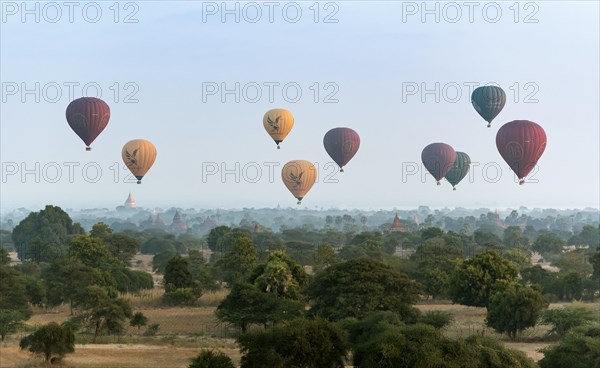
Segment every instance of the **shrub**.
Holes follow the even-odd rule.
[[[193,305],[197,302],[197,297],[192,288],[180,288],[173,291],[165,293],[163,298],[164,303],[168,305]]]
[[[221,352],[215,352],[212,350],[205,350],[203,349],[196,358],[194,358],[188,368],[235,368],[235,367],[232,361],[228,356]]]

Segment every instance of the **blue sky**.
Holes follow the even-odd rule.
[[[320,180],[306,197],[304,206],[361,208],[428,206],[501,207],[568,207],[599,206],[599,6],[596,1],[497,3],[477,3],[470,22],[467,8],[458,1],[461,16],[446,2],[428,2],[428,9],[439,8],[439,22],[430,13],[422,22],[422,2],[320,2],[317,21],[314,2],[278,2],[270,23],[266,3],[228,2],[229,9],[240,6],[239,24],[230,13],[223,23],[221,2],[178,2],[142,1],[119,4],[118,16],[112,2],[99,2],[102,13],[93,24],[95,7],[78,2],[70,23],[67,9],[61,6],[62,16],[39,2],[39,22],[30,14],[24,18],[20,2],[2,2],[0,65],[2,88],[0,153],[2,164],[1,211],[23,206],[33,208],[51,203],[67,207],[115,207],[132,191],[140,206],[224,207],[270,207],[296,203],[280,180],[280,169],[288,160],[305,159],[318,163]],[[495,133],[503,123],[519,119],[533,120],[546,129],[548,144],[532,182],[520,187],[495,148]],[[406,175],[406,169],[420,164],[421,149],[431,142],[445,142],[466,153],[478,164],[453,193],[448,182],[438,188],[430,176]],[[67,124],[64,113],[69,100],[69,85],[73,85],[74,98],[81,97],[86,84],[92,97],[98,85],[112,112],[110,123],[88,152]],[[136,138],[150,139],[157,146],[158,158],[141,186],[125,182],[120,153],[123,143]],[[353,127],[361,136],[361,148],[343,174],[336,173],[321,143],[326,130],[340,126]],[[507,92],[508,102],[489,130],[470,104],[469,83],[498,83]],[[276,107],[288,108],[295,116],[296,125],[278,151],[262,127],[263,112]],[[240,85],[240,101],[235,103],[233,95],[203,95],[203,85],[234,87]],[[423,95],[422,88],[433,90],[438,84],[439,103],[433,94]],[[23,88],[34,89],[39,82],[39,96],[23,93]],[[420,87],[416,95],[403,93],[409,85]],[[273,103],[268,100],[268,85],[275,85]],[[40,175],[37,183],[34,174],[21,176],[24,167]],[[303,14],[292,24],[298,6]],[[255,99],[256,85],[260,86],[262,97]],[[139,22],[125,24],[127,14]],[[303,94],[297,99],[294,91],[298,86]],[[338,23],[324,23],[328,15]],[[253,3],[263,14],[257,18]],[[103,174],[95,181],[97,167]],[[223,179],[222,169],[231,170]],[[285,97],[281,87],[288,84]],[[70,181],[69,164],[74,168]],[[81,170],[87,164],[87,177]]]

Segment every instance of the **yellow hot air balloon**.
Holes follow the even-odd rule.
[[[294,160],[285,164],[281,173],[283,182],[291,193],[298,199],[298,205],[300,205],[302,200],[311,188],[315,182],[317,177],[317,170],[311,162],[303,160]]]
[[[122,158],[125,164],[134,176],[138,179],[137,184],[141,184],[141,180],[154,163],[157,153],[155,146],[150,141],[143,139],[134,139],[125,144],[122,149]]]
[[[294,118],[292,114],[288,110],[282,109],[274,109],[267,111],[263,118],[263,123],[264,127],[267,132],[275,142],[277,144],[277,148],[280,149],[279,145],[285,138],[291,130],[294,124]]]

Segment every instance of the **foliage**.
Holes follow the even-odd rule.
[[[5,341],[6,336],[17,331],[23,325],[22,321],[28,317],[22,313],[18,311],[6,309],[0,309],[0,341]]]
[[[302,266],[295,262],[287,255],[285,251],[279,250],[271,252],[265,264],[257,267],[249,279],[261,291],[274,294],[278,298],[283,298],[295,300],[299,300],[303,298],[301,291],[308,283],[309,278]]]
[[[242,354],[241,368],[262,368],[266,367],[283,368],[343,368],[347,347],[347,338],[345,332],[338,326],[323,319],[318,318],[314,320],[297,319],[287,322],[283,325],[264,332],[254,332],[241,335],[238,340]]]
[[[31,314],[28,303],[28,300],[25,288],[18,273],[14,271],[11,267],[5,266],[0,266],[0,310],[11,310],[19,312],[28,318]]]
[[[577,272],[580,276],[585,277],[591,276],[593,272],[593,268],[592,264],[587,261],[587,250],[583,249],[579,249],[564,253],[555,264],[561,271],[566,273],[571,272]]]
[[[221,352],[214,352],[213,350],[209,350],[203,349],[192,361],[188,368],[235,368],[235,367],[231,359],[225,354]]]
[[[170,259],[167,264],[165,270],[165,274],[163,279],[163,283],[165,287],[165,292],[171,292],[177,289],[184,288],[192,288],[192,276],[189,270],[189,265],[188,260],[176,254],[176,256]]]
[[[5,266],[10,264],[11,259],[6,248],[0,248],[0,266]]]
[[[219,240],[225,235],[231,231],[231,230],[232,229],[227,226],[218,226],[212,229],[211,229],[207,237],[207,244],[209,247],[213,252],[217,250],[217,245]]]
[[[454,322],[454,316],[451,312],[447,311],[440,310],[440,311],[433,310],[431,311],[427,311],[422,314],[419,319],[419,322],[425,324],[432,326],[437,329],[442,329],[450,325]]]
[[[122,298],[116,298],[114,294],[109,293],[105,288],[95,285],[90,285],[85,289],[80,304],[82,310],[81,319],[94,329],[94,333],[93,342],[95,343],[98,335],[106,329],[109,333],[118,334],[124,330],[124,321],[132,317],[132,311],[129,302]]]
[[[31,352],[37,354],[43,354],[47,365],[53,356],[57,356],[61,358],[68,353],[74,352],[74,346],[75,338],[71,329],[65,325],[61,326],[54,322],[48,324],[41,327],[32,334],[25,337],[21,340],[19,345],[22,350],[28,349]]]
[[[594,326],[577,328],[568,333],[562,341],[543,350],[544,358],[539,361],[540,368],[562,368],[566,367],[573,368],[596,368],[600,367],[600,326]]]
[[[560,237],[553,233],[548,232],[544,232],[539,235],[535,241],[532,247],[533,250],[538,252],[545,257],[549,255],[556,254],[560,254],[566,244]]]
[[[168,305],[175,305],[179,306],[184,305],[194,305],[198,298],[194,289],[190,288],[178,288],[174,290],[167,292],[163,295],[163,302]]]
[[[518,275],[518,268],[514,263],[503,258],[495,251],[487,251],[476,255],[470,259],[458,264],[450,279],[450,295],[453,302],[465,305],[482,307],[489,305],[489,300],[496,283],[501,280],[511,281],[515,281]]]
[[[170,259],[171,259],[177,255],[177,253],[173,251],[166,251],[154,255],[152,261],[152,265],[153,271],[158,272],[156,273],[164,274],[165,272],[166,266]]]
[[[291,300],[279,299],[272,294],[268,294],[261,291],[252,285],[244,283],[233,284],[231,291],[218,307],[215,313],[218,319],[240,328],[245,333],[251,324],[259,324],[264,325],[273,324],[302,315],[304,308],[302,303]]]
[[[76,237],[70,242],[68,252],[69,257],[80,261],[86,266],[94,268],[100,268],[106,265],[115,265],[119,264],[117,259],[111,254],[107,247],[102,241],[101,239],[82,235]]]
[[[486,324],[500,333],[507,333],[510,338],[515,339],[518,333],[530,327],[534,327],[538,320],[540,312],[544,309],[548,307],[548,303],[539,292],[529,287],[524,286],[515,282],[511,283],[502,281],[496,285],[497,292],[493,293],[489,301]]]
[[[217,262],[217,266],[220,270],[223,276],[223,280],[231,284],[238,281],[246,280],[257,265],[258,258],[257,253],[257,249],[250,238],[243,236],[236,239],[232,246],[232,250],[224,255],[222,259]]]
[[[541,323],[552,325],[551,330],[547,333],[551,334],[555,334],[561,338],[562,338],[572,329],[590,323],[596,319],[592,311],[584,307],[573,306],[575,307],[566,307],[558,309],[549,309],[542,312],[540,317]]]
[[[334,321],[349,317],[361,318],[370,312],[381,310],[399,311],[404,310],[411,304],[416,303],[421,292],[421,286],[410,279],[405,275],[380,262],[367,259],[349,261],[331,266],[316,276],[308,288],[307,292],[313,303],[311,314],[320,316]]]
[[[67,243],[73,235],[85,234],[83,230],[79,224],[73,223],[68,214],[59,207],[48,205],[44,209],[38,212],[32,212],[13,229],[12,238],[19,257],[22,261],[31,260],[38,262],[43,261],[52,261],[56,255],[54,252],[46,252],[53,246],[59,248]],[[34,243],[38,245],[37,249],[31,248]]]
[[[140,328],[147,325],[148,319],[142,312],[137,312],[135,313],[134,313],[130,320],[130,326],[139,328],[138,329],[138,335],[140,332]]]

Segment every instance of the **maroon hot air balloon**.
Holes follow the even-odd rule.
[[[539,125],[533,122],[525,120],[516,120],[505,124],[498,130],[496,138],[496,145],[501,155],[518,177],[520,185],[524,184],[524,177],[528,175],[544,152],[547,141],[544,129]]]
[[[90,145],[106,127],[110,118],[110,108],[105,102],[100,99],[91,97],[84,97],[75,100],[70,103],[66,110],[66,118],[70,126],[73,130],[83,141],[86,145],[86,150],[91,151]]]
[[[340,127],[329,130],[324,137],[323,142],[325,149],[332,159],[337,163],[340,168],[340,172],[344,172],[343,167],[351,160],[358,150],[360,145],[360,137],[353,129]]]
[[[443,143],[432,143],[424,148],[421,155],[423,164],[429,172],[435,179],[438,185],[441,185],[440,181],[452,167],[456,160],[456,152],[450,145]]]

